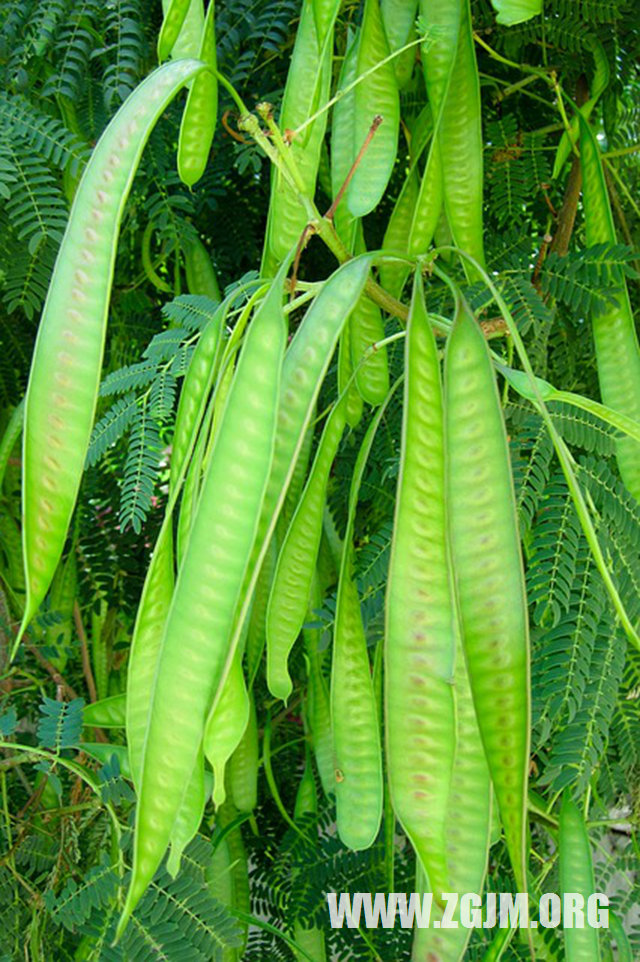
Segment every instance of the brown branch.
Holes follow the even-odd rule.
[[[75,601],[73,611],[74,621],[81,647],[82,661],[83,671],[89,694],[90,701],[93,702],[97,701],[97,691],[90,660],[88,649],[87,638],[79,606],[77,601]]]
[[[571,237],[573,232],[582,185],[582,175],[580,158],[574,157],[568,178],[562,206],[558,215],[556,231],[550,246],[550,250],[562,256],[567,254]]]
[[[80,697],[75,690],[64,678],[51,662],[48,661],[35,646],[31,644],[26,645],[29,652],[32,653],[40,665],[45,669],[57,686],[58,693],[63,695],[70,700]]]
[[[536,289],[536,290],[540,291],[540,285],[539,278],[546,255],[548,249],[553,239],[551,235],[545,233],[540,249],[532,277],[531,282]]]
[[[570,172],[568,177],[562,206],[558,215],[556,232],[550,246],[550,250],[562,256],[567,254],[575,222],[582,184],[582,171],[579,157],[574,155]],[[579,108],[588,100],[589,92],[587,81],[583,74],[578,79],[576,89],[576,102]]]

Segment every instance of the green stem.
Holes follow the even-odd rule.
[[[267,713],[267,718],[265,723],[263,741],[263,761],[265,774],[270,791],[277,808],[285,822],[302,838],[307,841],[311,841],[308,837],[298,826],[288,813],[285,808],[278,790],[271,764],[271,753],[270,749],[271,737],[271,716]]]

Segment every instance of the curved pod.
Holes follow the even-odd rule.
[[[61,555],[78,493],[96,408],[109,303],[118,236],[124,208],[141,154],[154,125],[179,89],[199,73],[203,66],[195,61],[179,61],[157,68],[128,98],[108,126],[96,146],[79,184],[55,265],[38,332],[26,397],[23,457],[23,546],[28,593],[22,629],[26,627],[46,594]]]

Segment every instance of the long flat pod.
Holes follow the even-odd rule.
[[[363,357],[373,344],[383,339],[385,333],[384,324],[380,308],[367,295],[363,293],[352,313],[349,321],[350,333],[350,351],[355,374],[355,382],[358,390],[364,401],[374,406],[383,402],[389,390],[389,377],[386,345],[371,353],[363,363]],[[366,249],[361,220],[356,228],[355,247],[356,253],[365,253]]]
[[[170,470],[170,488],[175,489],[196,423],[203,400],[213,381],[219,357],[224,323],[232,300],[227,299],[216,311],[203,330],[190,361],[180,395],[175,423]]]
[[[346,197],[349,210],[354,217],[362,217],[374,209],[381,200],[394,167],[397,151],[400,109],[399,94],[392,61],[377,66],[389,56],[389,48],[382,21],[379,0],[366,0],[357,55],[356,76],[365,76],[355,89],[355,112],[353,133],[356,153],[365,141],[375,117],[379,115],[382,121],[348,187]]]
[[[331,29],[321,45],[317,34],[312,0],[304,0],[286,85],[279,122],[282,131],[293,130],[304,122],[328,99],[331,76],[332,44]],[[275,269],[299,238],[307,222],[307,211],[294,191],[274,167],[272,181],[266,248],[264,262],[269,271]],[[297,167],[307,196],[314,197],[321,149],[327,122],[327,112],[323,112],[299,137],[295,137],[288,148]]]
[[[385,688],[387,767],[393,807],[428,875],[434,893],[448,891],[445,829],[456,736],[453,678],[456,649],[457,617],[447,539],[443,402],[439,362],[435,340],[427,315],[421,273],[416,272],[405,346],[405,378],[401,452],[394,527],[387,587],[385,650]]]
[[[267,610],[266,634],[267,638],[267,684],[273,695],[286,701],[291,694],[292,685],[287,666],[289,654],[302,627],[307,613],[322,531],[322,520],[329,475],[346,424],[346,398],[336,404],[327,419],[309,477],[280,550]]]
[[[214,774],[213,803],[217,807],[224,803],[226,797],[225,774],[227,763],[241,742],[249,722],[250,710],[250,703],[242,668],[243,646],[238,646],[229,672],[214,710],[208,716],[204,731],[203,746],[205,755],[211,766]]]
[[[185,271],[188,289],[190,294],[206,296],[215,303],[219,303],[222,299],[217,275],[208,252],[201,240],[197,236],[195,239],[187,243],[185,254]]]
[[[483,267],[484,263],[483,222],[483,143],[482,139],[480,85],[473,38],[470,4],[470,0],[462,0],[460,30],[456,55],[437,134],[439,146],[444,192],[444,205],[455,245],[468,253]],[[476,273],[465,260],[464,267],[470,279],[475,279]]]
[[[191,186],[201,178],[205,170],[215,130],[217,116],[218,84],[216,72],[215,0],[209,0],[209,4],[204,22],[200,47],[197,55],[210,69],[202,72],[192,83],[183,113],[179,137],[177,161],[178,173],[184,183]]]
[[[271,466],[286,329],[282,301],[286,262],[252,321],[246,337],[210,459],[166,623],[159,657],[144,749],[134,843],[133,874],[119,928],[120,933],[162,859],[181,800],[183,788],[192,771],[203,734],[205,718],[221,680],[237,606],[251,554]]]
[[[375,435],[398,381],[386,401],[377,411],[368,428],[357,456],[350,487],[348,516],[341,561],[336,607],[332,659],[330,696],[334,751],[338,834],[345,845],[355,850],[366,848],[373,843],[380,827],[383,803],[383,789],[380,727],[358,591],[354,578],[353,532],[361,481]]]
[[[426,29],[427,40],[422,49],[422,60],[428,97],[432,114],[434,135],[428,154],[409,230],[408,251],[413,254],[426,253],[434,235],[443,201],[443,181],[439,131],[441,126],[457,52],[462,18],[462,0],[420,0],[420,14]]]
[[[359,256],[342,265],[326,282],[304,317],[286,353],[283,366],[273,460],[253,552],[235,621],[235,625],[224,674],[230,669],[232,657],[239,639],[263,560],[269,548],[273,534],[317,400],[320,389],[342,330],[364,287],[372,262],[372,256]]]
[[[332,111],[330,158],[331,188],[333,201],[335,200],[348,175],[357,153],[354,138],[355,108],[355,89],[349,89],[357,77],[357,68],[358,46],[360,35],[358,31],[348,38],[348,43],[338,81],[338,92],[340,96]],[[343,196],[334,214],[334,225],[339,236],[348,249],[352,250],[355,227],[355,223]]]
[[[186,847],[196,835],[201,824],[207,799],[203,753],[199,750],[193,770],[180,804],[170,837],[170,849],[166,864],[167,870],[174,879],[177,875],[180,869],[182,855]]]
[[[364,402],[353,377],[353,364],[351,352],[351,324],[349,319],[342,332],[339,345],[337,369],[338,392],[345,395],[347,400],[346,417],[348,425],[352,428],[356,428],[362,417],[364,409]]]
[[[113,695],[85,706],[83,710],[83,726],[106,728],[124,728],[126,713],[126,697],[125,693]]]
[[[409,225],[407,243],[407,249],[410,255],[425,254],[430,246],[436,231],[443,206],[444,186],[439,144],[435,137],[431,144]]]
[[[439,117],[444,105],[449,87],[451,73],[456,54],[462,16],[462,4],[465,0],[420,0],[419,7],[420,15],[426,31],[426,39],[421,49],[421,56],[429,101],[431,105],[434,127],[437,127]]]
[[[303,628],[308,685],[307,690],[306,713],[316,764],[324,792],[328,796],[335,791],[335,769],[333,761],[333,752],[329,690],[323,672],[323,659],[327,653],[321,654],[318,649],[321,632],[317,627]],[[322,590],[317,572],[312,587],[312,594],[308,618],[313,619],[315,610],[320,609],[322,602]]]
[[[161,529],[148,568],[139,604],[130,647],[127,673],[126,728],[129,759],[135,787],[139,791],[147,723],[161,643],[174,587],[172,529],[170,523],[165,523]]]
[[[107,317],[119,230],[127,197],[143,150],[154,125],[178,90],[203,68],[195,60],[170,63],[153,72],[126,100],[97,143],[77,190],[67,226],[56,261],[37,336],[26,397],[23,449],[23,544],[27,597],[21,634],[45,596],[60,558],[77,497],[95,414],[104,347]]]
[[[493,6],[497,13],[497,22],[506,26],[512,26],[526,21],[538,15],[542,12],[542,0],[491,0]]]
[[[381,0],[381,14],[391,53],[396,53],[410,41],[415,34],[415,24],[418,4],[418,0]],[[411,76],[416,59],[416,47],[411,47],[393,59],[393,67],[398,88],[402,89],[408,82]]]
[[[249,702],[249,715],[247,725],[241,740],[231,758],[229,765],[229,789],[231,798],[235,807],[241,812],[250,812],[256,807],[258,798],[257,788],[259,757],[259,742],[255,698],[251,690],[248,694]]]
[[[408,251],[409,233],[419,191],[419,182],[417,170],[413,166],[407,176],[389,219],[383,241],[383,249],[387,252],[394,252],[405,255]],[[381,263],[379,268],[381,285],[396,298],[400,297],[410,270],[409,264],[399,261],[388,260]]]
[[[626,283],[623,278],[617,298],[617,305],[591,317],[596,353],[599,382],[603,403],[640,423],[640,348]],[[580,144],[583,179],[583,195],[587,244],[592,245],[602,243],[615,244],[617,240],[599,148],[595,137],[587,121],[580,116]],[[621,477],[629,490],[640,502],[640,444],[632,438],[624,437],[616,442],[616,455]]]
[[[201,31],[196,32],[199,12],[200,27],[203,19],[202,6],[202,0],[165,0],[163,7],[164,16],[158,39],[158,58],[161,63],[174,52],[174,57],[189,56],[194,56],[198,48],[198,41]],[[182,34],[183,42],[187,39],[188,53],[184,48],[179,51],[173,51]]]
[[[562,895],[570,893],[582,896],[585,905],[590,896],[596,892],[591,851],[587,830],[580,810],[567,792],[564,798],[560,815],[559,838],[559,852],[560,884]],[[564,939],[566,962],[600,962],[601,956],[598,933],[598,929],[586,924],[582,928],[564,926]]]
[[[447,861],[450,889],[460,897],[466,893],[481,893],[486,876],[491,824],[491,783],[475,712],[461,640],[458,633],[456,641],[456,661],[454,682],[457,736],[445,828]],[[465,958],[465,949],[472,931],[462,926],[437,928],[432,925],[427,928],[416,928],[411,962],[458,962]],[[442,911],[433,901],[433,920],[442,920]],[[459,923],[459,901],[452,921]],[[435,896],[439,894],[432,883],[430,887]]]
[[[342,4],[342,0],[312,0],[315,25],[319,42],[321,46],[325,43],[328,32],[333,26],[340,8]]]
[[[523,569],[506,432],[494,372],[485,339],[466,303],[460,300],[445,354],[445,420],[447,487],[451,544],[465,652],[478,722],[504,828],[506,843],[520,892],[526,891],[525,821],[529,756],[530,707],[528,622]]]

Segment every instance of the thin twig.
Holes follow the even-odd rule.
[[[373,120],[366,137],[349,171],[334,200],[323,217],[332,223],[335,212],[368,147],[383,119],[382,115],[376,115]]]

